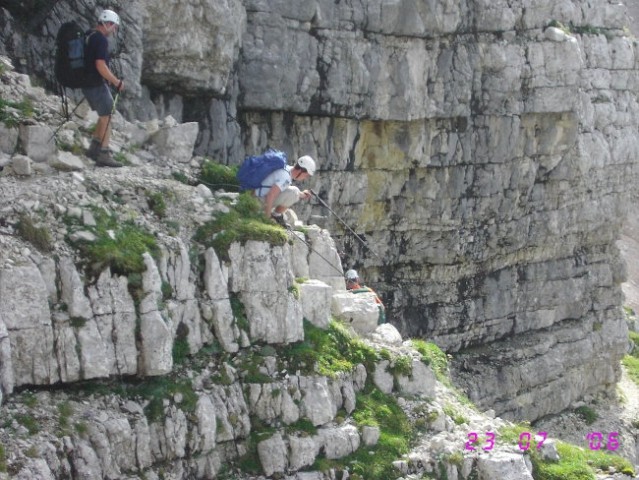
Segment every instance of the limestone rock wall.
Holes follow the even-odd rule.
[[[248,242],[245,246],[235,245],[231,265],[223,266],[212,248],[208,249],[202,258],[203,266],[193,265],[187,247],[178,239],[169,239],[157,261],[144,253],[146,269],[142,275],[140,286],[132,285],[133,277],[119,276],[105,269],[95,280],[79,269],[73,256],[65,256],[55,259],[27,250],[21,253],[5,243],[0,279],[0,387],[5,395],[22,386],[46,386],[121,376],[156,376],[169,374],[173,369],[173,349],[176,342],[185,342],[189,353],[196,353],[216,340],[226,352],[235,352],[257,342],[275,344],[290,343],[303,340],[302,320],[305,315],[301,301],[291,293],[295,272],[290,268],[290,246],[270,248],[263,242]],[[245,325],[240,324],[238,314],[232,311],[230,300],[234,291],[246,309]],[[313,308],[328,319],[331,301]],[[193,275],[199,267],[203,270],[201,282]],[[277,264],[277,272],[269,267]]]
[[[443,16],[426,15],[412,2],[399,2],[411,14],[374,16],[375,7],[351,16],[347,4],[302,15],[260,5],[248,15],[249,30],[266,16],[277,26],[295,20],[287,45],[295,45],[297,63],[266,66],[263,44],[277,50],[284,46],[255,40],[256,52],[240,71],[240,86],[246,85],[248,117],[253,130],[245,143],[251,151],[267,144],[284,145],[295,153],[309,152],[320,157],[322,171],[311,184],[342,218],[365,238],[373,254],[359,244],[320,204],[305,208],[303,215],[327,215],[330,229],[341,232],[346,257],[383,296],[392,311],[390,319],[409,335],[431,338],[450,351],[456,351],[456,379],[480,405],[493,406],[506,417],[533,419],[566,407],[581,396],[610,389],[619,377],[618,359],[625,353],[626,328],[622,318],[620,285],[626,275],[615,242],[628,207],[628,179],[637,179],[637,44],[623,32],[627,26],[622,6],[601,2],[596,5],[565,2],[500,5],[441,3]],[[288,70],[296,86],[289,94],[267,95],[276,85],[250,83],[252,67],[257,72]]]

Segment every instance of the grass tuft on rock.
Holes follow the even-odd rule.
[[[336,321],[331,321],[326,330],[316,327],[305,319],[304,324],[305,340],[284,346],[279,351],[280,358],[284,360],[290,371],[295,371],[299,370],[307,374],[318,374],[333,378],[342,372],[350,372],[359,364],[364,364],[369,372],[373,372],[375,363],[379,358],[377,352],[357,337],[351,334],[344,325]]]
[[[46,227],[37,227],[33,222],[30,216],[26,214],[22,214],[17,222],[16,229],[19,236],[30,243],[41,252],[44,253],[52,252],[53,248],[51,237]]]
[[[6,473],[7,471],[7,466],[6,455],[4,447],[1,443],[0,445],[0,473]]]
[[[371,426],[380,428],[380,438],[376,445],[368,447],[362,446],[354,453],[346,457],[336,460],[331,460],[319,457],[312,469],[324,471],[330,469],[343,470],[348,469],[352,479],[367,480],[384,480],[398,477],[399,474],[391,464],[408,452],[413,435],[413,429],[406,415],[399,406],[395,397],[373,388],[366,392],[360,392],[357,396],[356,408],[352,415],[358,427]]]
[[[622,359],[622,363],[626,369],[629,376],[635,383],[639,385],[639,333],[631,331],[629,333],[629,337],[632,347],[631,352]]]
[[[431,367],[437,379],[441,382],[449,386],[451,385],[449,380],[448,361],[446,354],[434,343],[416,339],[411,340],[413,346],[422,356],[422,362]]]
[[[142,255],[147,252],[155,257],[160,253],[155,237],[131,221],[119,222],[115,217],[107,215],[103,210],[95,211],[96,227],[82,227],[96,235],[96,240],[92,242],[86,241],[79,241],[75,244],[83,256],[86,263],[92,273],[97,274],[109,266],[113,274],[127,276],[131,274],[144,272],[146,268]]]
[[[213,220],[206,223],[199,228],[193,239],[206,247],[213,247],[219,257],[228,260],[228,251],[232,243],[237,242],[243,244],[250,240],[263,241],[273,245],[283,245],[289,240],[285,230],[272,222],[264,216],[260,202],[248,193],[244,193],[239,196],[236,204],[226,213],[221,213]]]
[[[595,410],[590,407],[586,406],[578,407],[574,410],[576,414],[582,418],[586,424],[590,425],[594,423],[598,419],[598,415]]]
[[[130,273],[140,273],[146,270],[142,255],[146,252],[156,253],[157,249],[156,239],[132,223],[126,223],[116,230],[113,238],[107,235],[100,237],[94,244],[86,244],[81,249],[89,256],[91,264],[98,272],[109,266],[114,274],[126,275]]]
[[[203,164],[199,179],[199,181],[213,191],[220,190],[235,192],[239,192],[239,183],[236,177],[238,166],[228,166],[217,163],[207,159]]]
[[[29,99],[25,99],[19,102],[16,102],[4,99],[0,97],[0,122],[2,122],[9,128],[16,128],[24,119],[33,117],[34,111],[33,103]]]

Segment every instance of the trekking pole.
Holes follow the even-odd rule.
[[[362,244],[367,249],[374,255],[378,258],[382,259],[375,251],[371,249],[361,237],[341,218],[333,211],[323,199],[321,199],[317,193],[311,189],[310,192],[319,200],[322,205],[328,209],[330,213],[331,213],[351,232]]]
[[[340,278],[343,274],[343,271],[339,269],[330,261],[314,249],[312,248],[310,244],[298,236],[295,231],[293,231],[291,227],[287,227],[286,229],[291,233],[293,237],[294,237],[306,245],[309,249],[311,251],[317,255],[321,258],[335,270],[340,274]]]
[[[85,98],[84,96],[81,101],[77,104],[70,114],[65,114],[65,116],[66,120],[63,120],[58,127],[57,127],[48,141],[49,142],[55,137],[59,131],[70,118],[74,115],[79,106],[84,102]],[[65,107],[65,109],[68,113],[68,107]]]
[[[115,112],[118,99],[119,99],[120,94],[120,90],[118,88],[118,91],[113,101],[112,110],[107,121],[107,124],[101,140],[100,145],[104,145],[104,140],[109,130],[109,125],[110,127],[111,120]],[[121,78],[120,83],[121,84],[122,83],[122,79]]]

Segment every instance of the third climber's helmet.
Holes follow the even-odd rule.
[[[346,280],[356,280],[359,278],[358,275],[357,271],[353,269],[351,269],[347,271],[345,275]]]

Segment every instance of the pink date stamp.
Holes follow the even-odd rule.
[[[592,450],[598,450],[605,449],[611,451],[617,450],[620,446],[619,439],[619,432],[611,432],[606,434],[601,432],[592,432],[587,434],[585,438],[588,443],[588,447]],[[480,450],[488,452],[494,448],[497,438],[497,434],[491,431],[480,433],[472,431],[467,434],[467,439],[465,446],[465,451],[476,451]],[[524,431],[519,434],[517,445],[523,453],[531,448],[541,449],[548,436],[547,432],[541,431],[534,434]]]

